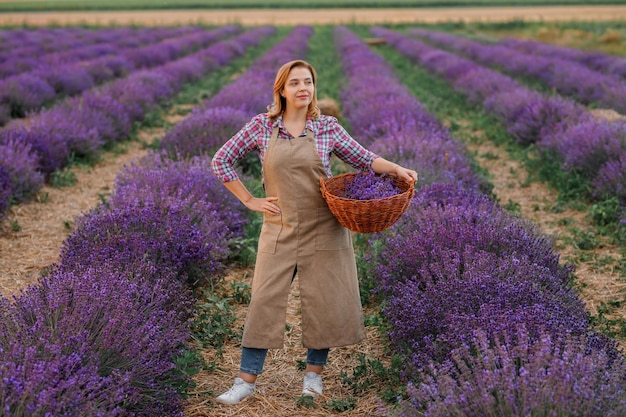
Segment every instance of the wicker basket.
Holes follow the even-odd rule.
[[[359,172],[352,172],[325,179],[320,176],[320,188],[323,197],[326,201],[332,213],[343,226],[353,231],[363,233],[376,233],[391,227],[407,209],[415,192],[414,185],[397,178],[393,177],[393,182],[403,192],[394,196],[384,198],[365,200],[350,199],[343,197],[345,189],[345,184],[358,175],[366,175]]]

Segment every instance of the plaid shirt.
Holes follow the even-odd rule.
[[[257,150],[262,164],[269,144],[274,125],[279,127],[278,140],[288,140],[293,139],[291,133],[286,129],[280,116],[272,123],[266,112],[254,117],[236,134],[230,139],[217,151],[212,160],[211,165],[216,177],[223,182],[229,182],[239,178],[233,167],[236,162],[246,157],[251,151]],[[365,148],[349,135],[345,129],[340,125],[335,117],[322,115],[316,120],[307,118],[305,130],[309,129],[314,133],[317,151],[320,157],[328,177],[332,177],[330,162],[332,153],[351,166],[359,170],[369,170],[372,163],[378,156]]]

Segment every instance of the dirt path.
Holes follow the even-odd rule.
[[[0,25],[48,25],[53,24],[66,25],[79,24],[108,25],[113,24],[170,25],[194,23],[215,24],[220,25],[234,23],[249,25],[345,24],[354,23],[362,24],[436,22],[455,20],[460,21],[480,21],[489,22],[519,20],[542,21],[595,20],[611,20],[626,19],[626,5],[624,6],[580,6],[512,7],[508,8],[496,7],[474,8],[435,8],[325,9],[245,9],[132,11],[70,12],[21,12],[0,14]]]

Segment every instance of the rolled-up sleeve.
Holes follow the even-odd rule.
[[[230,139],[216,152],[211,161],[211,167],[216,177],[222,182],[229,182],[239,179],[234,166],[237,162],[243,159],[252,151],[258,148],[257,139],[258,134],[261,127],[257,119],[255,118],[249,122],[237,133]]]
[[[367,149],[350,136],[349,134],[335,119],[334,123],[330,123],[329,127],[333,133],[333,152],[343,161],[347,163],[356,169],[363,170],[369,170],[374,160],[380,156]]]

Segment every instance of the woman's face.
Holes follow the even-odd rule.
[[[299,109],[308,107],[312,100],[314,95],[314,87],[312,73],[305,67],[296,67],[290,70],[286,83],[283,88],[282,94],[286,100],[287,108]]]

